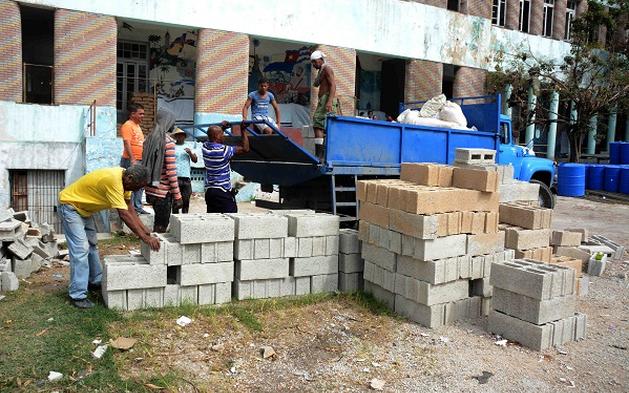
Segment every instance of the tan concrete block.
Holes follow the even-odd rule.
[[[550,245],[557,246],[564,246],[568,247],[573,246],[580,246],[583,237],[583,233],[579,232],[559,231],[556,230],[552,232],[551,241]]]
[[[486,234],[483,233],[479,234],[467,235],[467,250],[466,254],[474,256],[497,253],[504,250],[505,233],[502,231]]]
[[[371,180],[361,180],[356,182],[357,191],[356,189],[357,197],[358,201],[367,201],[367,192],[368,184],[372,182]]]
[[[496,212],[486,212],[485,215],[485,233],[494,233],[498,231],[498,213]]]
[[[461,233],[471,234],[472,232],[473,220],[474,216],[474,212],[462,212],[461,227]]]
[[[377,191],[378,183],[374,181],[367,184],[367,196],[366,201],[373,204],[376,204],[377,198]]]
[[[367,242],[369,238],[369,224],[367,221],[361,220],[359,223],[358,236],[359,240],[363,242]]]
[[[483,212],[473,212],[472,215],[471,234],[479,234],[484,233],[485,225],[486,214]]]
[[[441,187],[452,187],[453,177],[453,171],[454,167],[442,165],[443,166],[439,166],[438,186]]]
[[[550,228],[552,210],[543,208],[511,202],[512,203],[501,203],[499,209],[499,221],[502,223],[506,223],[528,229],[545,229]]]
[[[388,200],[387,207],[393,210],[404,210],[403,197],[402,193],[403,193],[403,186],[394,186],[389,189],[389,195]]]
[[[359,213],[359,219],[364,220],[370,223],[375,224],[383,228],[389,228],[389,209],[385,208],[385,207],[374,204],[367,202],[363,202],[365,203],[361,203]]]
[[[438,237],[438,219],[439,215],[418,215],[398,210],[389,209],[390,218],[389,221],[389,225],[391,230],[416,238],[423,239],[432,239]]]
[[[469,168],[455,167],[453,172],[452,183],[453,187],[475,190],[486,192],[497,192],[498,188],[498,176],[497,172],[493,171],[480,170]]]
[[[552,247],[541,247],[543,248],[538,248],[527,250],[515,250],[515,259],[530,259],[541,262],[550,263],[552,252]]]
[[[508,227],[504,229],[506,233],[505,242],[505,247],[507,248],[519,250],[525,250],[536,249],[549,246],[550,230],[546,229],[536,229],[538,230],[525,229],[518,227]]]
[[[439,186],[439,170],[437,164],[425,163],[402,163],[400,170],[400,179],[421,185],[432,186]]]
[[[563,256],[552,256],[550,262],[552,264],[571,268],[575,270],[577,277],[581,277],[583,274],[583,261],[579,259]],[[579,282],[577,279],[577,286]]]
[[[564,247],[560,246],[555,248],[555,254],[561,256],[567,256],[572,258],[579,259],[585,264],[590,260],[591,254],[588,252],[575,247]]]
[[[446,213],[447,219],[448,235],[453,235],[462,233],[461,232],[461,223],[462,213],[460,212],[449,212],[451,213]]]
[[[437,231],[437,235],[438,237],[442,237],[447,236],[448,232],[448,218],[446,214],[439,214],[435,215],[437,218],[438,226]]]
[[[376,204],[382,206],[387,206],[388,197],[389,191],[389,185],[385,183],[378,183],[376,186]]]

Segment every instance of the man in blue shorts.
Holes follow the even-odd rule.
[[[269,84],[267,79],[261,78],[258,85],[258,90],[249,93],[248,97],[243,107],[242,115],[243,119],[247,119],[248,108],[251,107],[252,119],[253,120],[265,121],[279,129],[278,125],[281,124],[280,116],[280,110],[274,95],[269,90]],[[266,123],[255,124],[255,127],[264,134],[272,134],[273,130]],[[277,123],[269,116],[269,106],[272,106],[275,112]]]

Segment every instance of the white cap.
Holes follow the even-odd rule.
[[[315,50],[311,55],[310,58],[311,62],[313,60],[324,59],[326,56],[323,52],[319,50]]]

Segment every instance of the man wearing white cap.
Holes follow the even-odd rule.
[[[311,55],[311,65],[319,71],[313,83],[314,87],[318,87],[318,103],[315,111],[313,115],[313,125],[315,136],[315,153],[319,159],[323,159],[324,155],[324,139],[327,114],[335,114],[338,106],[336,99],[336,87],[334,71],[325,61],[325,54],[319,50],[315,50]]]

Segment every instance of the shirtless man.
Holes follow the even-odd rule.
[[[324,139],[327,114],[335,114],[338,107],[338,103],[336,99],[336,85],[334,72],[330,66],[325,62],[325,54],[319,50],[315,50],[310,57],[312,66],[319,71],[313,83],[314,87],[318,87],[318,103],[315,111],[313,115],[313,125],[315,136],[315,153],[318,158],[322,160],[324,156]]]

